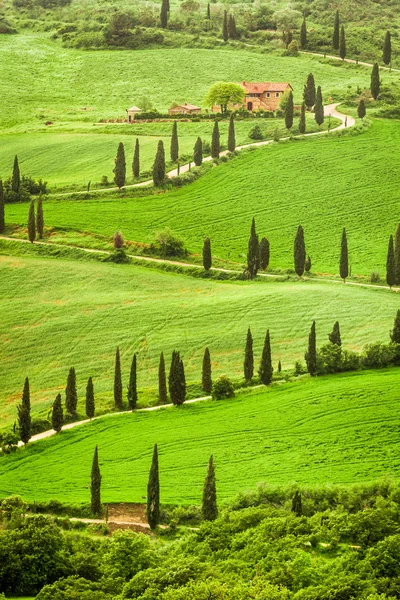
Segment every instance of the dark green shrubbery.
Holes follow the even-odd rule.
[[[235,393],[234,391],[234,387],[231,381],[228,377],[222,376],[217,379],[214,383],[212,387],[212,399],[215,400],[225,399],[234,397]]]

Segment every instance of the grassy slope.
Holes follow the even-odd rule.
[[[257,369],[266,328],[271,330],[274,365],[281,359],[284,369],[292,369],[295,360],[303,358],[311,320],[317,319],[318,345],[324,344],[335,320],[340,321],[344,346],[359,350],[368,342],[387,340],[398,305],[397,296],[385,289],[376,290],[320,282],[224,283],[192,279],[183,275],[167,274],[142,268],[101,263],[0,256],[0,278],[3,283],[0,290],[0,345],[2,349],[2,368],[0,372],[0,416],[4,424],[14,422],[25,376],[29,374],[35,415],[39,409],[46,416],[57,392],[64,390],[68,368],[72,365],[76,366],[79,389],[80,411],[84,415],[84,396],[87,377],[94,376],[98,408],[112,405],[113,367],[116,345],[121,347],[124,389],[133,352],[138,352],[140,400],[144,397],[143,389],[151,387],[145,398],[156,397],[158,360],[161,350],[165,353],[168,368],[171,351],[176,348],[182,352],[188,382],[200,382],[203,350],[210,347],[214,376],[225,374],[238,379],[242,374],[243,352],[247,327],[251,326],[254,338],[255,365]]]
[[[19,494],[30,500],[47,500],[53,498],[67,502],[88,502],[90,469],[94,446],[99,444],[103,501],[144,501],[153,444],[159,443],[160,460],[161,500],[165,502],[200,503],[208,456],[213,452],[216,464],[218,495],[220,501],[233,497],[239,491],[265,481],[274,485],[296,481],[303,484],[366,482],[384,476],[395,476],[400,468],[398,430],[400,425],[398,407],[399,370],[389,370],[303,381],[280,386],[267,391],[255,390],[230,401],[210,402],[151,413],[139,413],[100,420],[33,445],[0,461],[0,495]]]

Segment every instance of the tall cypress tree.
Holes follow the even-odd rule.
[[[150,470],[147,491],[147,519],[150,526],[151,530],[155,530],[160,520],[160,491],[159,476],[158,453],[157,443],[154,446],[152,462]]]
[[[57,433],[61,431],[63,423],[63,411],[61,399],[61,394],[57,394],[56,398],[53,404],[52,410],[52,414],[51,418],[53,430],[57,432]]]
[[[125,184],[126,180],[126,165],[124,145],[121,141],[118,146],[117,155],[115,161],[115,166],[113,171],[114,173],[114,181],[118,188],[122,188]]]
[[[339,322],[337,320],[334,324],[332,332],[328,334],[329,340],[332,344],[334,344],[338,346],[341,346],[341,338]]]
[[[211,362],[210,353],[208,347],[207,347],[204,352],[202,367],[202,388],[206,393],[210,394],[212,389],[212,377]]]
[[[203,266],[206,271],[207,271],[211,268],[212,264],[211,246],[210,237],[209,239],[208,237],[204,239],[203,250]]]
[[[208,465],[207,474],[205,480],[203,492],[202,507],[202,511],[203,519],[207,521],[212,521],[216,519],[218,515],[217,501],[216,488],[215,469],[214,464],[213,457],[211,454]]]
[[[200,137],[198,137],[195,144],[194,149],[193,159],[196,166],[201,166],[203,158],[203,146],[202,141]]]
[[[322,91],[320,86],[318,86],[317,90],[315,108],[315,119],[316,123],[320,126],[323,124],[324,120],[324,108],[323,104]]]
[[[371,74],[371,83],[370,90],[372,95],[375,100],[378,98],[380,91],[381,81],[380,83],[379,66],[376,62],[373,66]]]
[[[297,490],[294,495],[292,499],[292,505],[291,510],[297,517],[301,517],[303,513],[302,508],[302,500],[301,493]]]
[[[36,236],[35,210],[34,202],[33,198],[30,203],[29,211],[28,216],[28,238],[31,243],[35,242]]]
[[[115,360],[114,383],[114,400],[115,408],[121,411],[123,407],[123,391],[122,380],[121,367],[120,354],[119,347],[117,347]]]
[[[256,277],[260,264],[260,258],[259,239],[256,232],[255,219],[253,216],[248,246],[247,261],[247,272],[250,279],[252,279]]]
[[[363,99],[362,98],[359,102],[357,109],[358,117],[362,119],[365,117],[366,113],[366,108],[365,103]]]
[[[312,263],[311,259],[309,255],[307,255],[305,262],[305,272],[308,273],[311,271]]]
[[[244,363],[244,377],[247,382],[250,382],[254,374],[254,367],[253,344],[253,340],[250,327],[249,326],[247,333],[245,350]]]
[[[260,266],[262,270],[266,270],[268,268],[270,259],[270,244],[267,238],[265,237],[264,236],[261,240],[260,245]]]
[[[162,0],[162,2],[160,14],[160,24],[161,28],[166,28],[168,24],[169,0]]]
[[[395,238],[395,250],[394,248],[395,256],[395,283],[396,285],[400,285],[400,224],[399,224],[396,231]]]
[[[186,385],[183,362],[178,351],[173,350],[169,375],[169,393],[171,400],[174,405],[179,405],[183,404],[186,398]]]
[[[224,12],[223,24],[222,35],[224,42],[227,42],[229,38],[228,25],[228,15],[226,9]]]
[[[390,288],[395,284],[395,261],[394,246],[393,237],[391,234],[390,237],[388,247],[387,259],[386,264],[386,281]]]
[[[161,352],[160,356],[158,374],[158,395],[160,404],[165,404],[167,401],[167,387],[166,376],[165,361],[163,352]]]
[[[332,41],[332,45],[335,50],[339,50],[340,38],[340,21],[339,10],[337,10],[335,15],[334,26]]]
[[[392,342],[395,343],[400,344],[400,310],[397,310],[397,313],[394,322],[393,330],[390,333],[390,337]]]
[[[86,389],[86,414],[89,419],[93,419],[95,412],[95,406],[94,389],[92,377],[89,377]]]
[[[341,242],[340,266],[340,277],[345,281],[348,276],[349,272],[348,263],[348,252],[347,237],[345,228],[343,228]]]
[[[293,97],[293,93],[291,90],[289,93],[288,99],[285,110],[285,127],[290,130],[293,125],[294,108]]]
[[[101,500],[101,475],[99,466],[98,453],[98,446],[96,445],[95,449],[92,463],[91,476],[91,510],[94,515],[100,516],[102,511]]]
[[[208,2],[207,7],[207,19],[210,20],[211,18],[210,2],[209,4]]]
[[[135,179],[139,178],[140,174],[140,149],[139,140],[137,137],[135,145],[134,154],[132,165],[132,170],[133,178]]]
[[[31,437],[31,416],[30,391],[29,380],[27,376],[24,383],[23,393],[21,403],[17,408],[18,414],[18,423],[20,438],[23,443],[26,444],[28,443]]]
[[[314,76],[311,72],[307,77],[307,81],[304,87],[304,102],[306,106],[309,110],[315,105],[316,97],[316,89]]]
[[[44,230],[44,220],[43,211],[42,194],[39,195],[37,209],[36,222],[36,226],[39,237],[41,239],[43,238]]]
[[[234,117],[233,112],[230,116],[228,134],[228,151],[230,152],[234,152],[236,147]]]
[[[386,33],[384,42],[383,51],[383,60],[384,64],[388,66],[389,65],[391,64],[391,56],[392,52],[391,41],[391,35],[389,29]]]
[[[341,26],[340,34],[339,53],[341,59],[344,60],[346,56],[346,42],[344,25]]]
[[[75,367],[70,367],[67,379],[66,391],[65,389],[66,395],[66,399],[65,404],[67,412],[72,415],[76,415],[77,404],[78,400],[77,393],[76,380]]]
[[[214,125],[212,136],[211,150],[211,154],[212,158],[219,158],[220,150],[220,138],[219,125],[217,120],[215,120]]]
[[[269,385],[272,381],[273,370],[272,363],[271,352],[270,337],[269,330],[267,330],[266,336],[263,349],[260,367],[259,372],[261,382],[265,385]]]
[[[166,174],[165,157],[164,145],[162,140],[159,140],[155,160],[153,167],[153,182],[156,187],[162,185],[164,182]]]
[[[301,48],[305,48],[307,44],[307,30],[306,19],[304,16],[303,21],[301,26],[300,37],[300,46]]]
[[[309,337],[308,349],[305,354],[305,358],[307,366],[308,371],[312,377],[313,376],[316,375],[317,369],[317,361],[316,338],[316,325],[315,321],[313,321],[310,332]]]
[[[301,109],[299,121],[299,133],[301,134],[305,134],[306,130],[306,107],[304,101],[301,106]]]
[[[174,121],[172,129],[170,152],[170,154],[171,160],[174,162],[178,160],[179,156],[179,142],[178,138],[177,121]]]
[[[17,154],[14,159],[13,169],[12,176],[11,184],[11,188],[13,192],[18,193],[20,189],[21,181],[21,179],[19,165]]]
[[[304,235],[304,231],[301,225],[299,225],[297,230],[295,239],[294,244],[294,266],[296,274],[300,277],[303,275],[305,266],[306,254]]]
[[[1,178],[0,181],[0,233],[4,233],[5,227],[5,201],[3,184]]]
[[[128,396],[128,407],[133,411],[136,407],[138,398],[137,393],[137,358],[136,353],[134,353],[131,365],[130,375],[127,398]]]

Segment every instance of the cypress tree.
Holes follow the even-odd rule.
[[[0,233],[4,233],[5,227],[5,205],[4,190],[2,181],[0,178]]]
[[[210,353],[208,347],[207,347],[204,352],[202,368],[202,388],[206,393],[210,394],[212,389],[212,375],[211,364]]]
[[[210,20],[211,18],[210,2],[209,4],[208,2],[207,7],[207,19]]]
[[[164,145],[162,140],[159,140],[155,160],[153,167],[153,182],[156,187],[162,185],[165,179],[166,173],[165,158]]]
[[[170,152],[170,154],[171,160],[174,162],[178,160],[179,156],[179,143],[178,138],[177,121],[174,121],[172,129]]]
[[[115,361],[114,384],[114,400],[115,408],[121,411],[123,408],[123,389],[122,382],[121,367],[120,354],[119,347],[117,347]]]
[[[168,20],[169,4],[168,0],[162,0],[162,2],[160,14],[160,24],[161,28],[166,28],[168,24]]]
[[[117,155],[115,161],[115,166],[113,171],[114,173],[114,181],[118,188],[122,188],[125,184],[126,180],[126,166],[124,145],[121,141],[118,146]]]
[[[323,124],[324,120],[324,108],[323,104],[322,91],[320,86],[318,86],[317,90],[315,108],[315,119],[316,123],[320,126]]]
[[[334,26],[333,34],[332,43],[334,49],[337,50],[339,49],[340,41],[340,21],[339,10],[337,10],[335,15]]]
[[[272,381],[272,377],[273,371],[271,353],[270,337],[269,330],[267,330],[262,355],[260,367],[259,372],[261,382],[265,385],[269,385]]]
[[[383,60],[384,64],[388,66],[389,65],[391,64],[391,55],[392,51],[391,42],[391,35],[389,29],[386,33],[384,42],[383,51]]]
[[[76,415],[77,404],[78,400],[77,393],[76,380],[75,367],[70,367],[67,379],[66,391],[65,389],[66,395],[66,399],[65,404],[67,412],[72,415]]]
[[[94,515],[101,516],[101,475],[99,466],[98,453],[98,446],[96,445],[95,449],[92,463],[91,478],[91,510]]]
[[[36,236],[35,211],[34,200],[32,199],[30,203],[29,211],[28,216],[28,238],[31,243],[35,242]]]
[[[390,333],[390,337],[392,342],[395,343],[400,344],[400,310],[397,310],[397,313],[394,322],[393,330]]]
[[[198,137],[195,144],[194,149],[194,153],[193,157],[195,165],[197,166],[201,166],[203,158],[203,146],[202,141],[200,137]]]
[[[371,83],[370,90],[372,95],[375,100],[378,98],[380,91],[380,85],[381,85],[379,73],[379,66],[376,62],[373,66],[371,74]]]
[[[250,328],[249,326],[247,334],[245,350],[244,363],[244,375],[246,382],[250,382],[254,374],[254,368],[253,345],[253,340]]]
[[[20,189],[21,180],[20,173],[18,158],[16,155],[14,159],[12,178],[11,184],[11,188],[13,192],[18,193]]]
[[[281,373],[282,369],[281,361],[279,359],[278,366],[278,373]]]
[[[211,246],[210,237],[209,239],[208,237],[204,239],[203,250],[203,266],[206,271],[210,269],[212,265]]]
[[[186,396],[186,385],[183,362],[180,357],[180,353],[174,350],[172,354],[171,364],[170,368],[169,377],[169,393],[171,400],[174,405],[180,405],[184,403]]]
[[[396,231],[395,238],[395,284],[398,285],[400,284],[400,224],[399,224]]]
[[[229,38],[228,25],[228,15],[226,9],[224,12],[223,24],[222,35],[224,42],[227,42]]]
[[[228,134],[228,151],[230,152],[234,152],[236,147],[235,133],[234,116],[232,113],[230,116]]]
[[[340,34],[339,53],[340,56],[342,60],[344,60],[346,56],[346,45],[345,30],[343,24],[341,27]]]
[[[293,101],[293,93],[291,90],[289,93],[288,99],[285,110],[285,127],[290,130],[293,125],[294,106]]]
[[[304,16],[303,21],[301,26],[300,37],[300,46],[301,48],[305,48],[307,44],[307,29],[306,20]]]
[[[138,398],[137,393],[137,358],[136,353],[134,353],[131,365],[130,375],[127,398],[128,396],[128,407],[133,411],[136,407]]]
[[[89,419],[93,419],[95,412],[95,406],[94,389],[92,377],[89,377],[86,389],[86,414]]]
[[[212,158],[219,158],[220,150],[220,138],[219,125],[217,119],[214,123],[213,134],[212,132],[211,154]]]
[[[302,502],[301,493],[298,491],[296,491],[293,497],[291,510],[297,517],[301,517],[303,513],[302,512]]]
[[[43,203],[42,205],[42,194],[39,195],[37,209],[36,222],[36,226],[39,237],[41,239],[43,238],[44,228]]]
[[[314,77],[312,73],[310,73],[307,78],[307,81],[304,87],[304,102],[306,106],[309,110],[315,105],[316,97],[316,92],[315,81]]]
[[[268,268],[270,259],[270,245],[268,240],[265,236],[261,239],[260,246],[260,266],[262,270],[266,270]]]
[[[310,256],[308,255],[305,261],[305,270],[308,274],[311,270],[311,268],[312,264]]]
[[[135,145],[134,154],[132,165],[132,170],[134,180],[135,179],[139,178],[140,174],[140,149],[139,140],[137,137]]]
[[[20,437],[21,441],[25,444],[27,444],[31,437],[31,416],[30,391],[29,380],[27,376],[24,383],[23,393],[21,403],[17,408],[18,414],[18,422]]]
[[[357,111],[358,115],[358,117],[362,119],[365,117],[366,113],[366,108],[365,103],[363,99],[361,99],[358,105]]]
[[[61,399],[61,394],[57,394],[56,398],[53,404],[52,411],[52,418],[51,416],[53,430],[57,432],[57,433],[61,431],[63,423],[63,411]]]
[[[345,281],[348,276],[349,272],[348,265],[348,252],[347,237],[345,228],[343,228],[342,235],[341,244],[340,267],[340,277]]]
[[[316,375],[317,367],[316,360],[317,362],[316,339],[316,326],[315,321],[313,321],[310,332],[309,337],[308,350],[305,354],[305,358],[309,374],[312,376]]]
[[[332,344],[334,344],[338,346],[341,346],[341,338],[339,322],[337,320],[334,324],[332,332],[328,334],[329,340]]]
[[[393,237],[391,234],[390,237],[388,247],[387,259],[386,264],[386,281],[390,288],[394,285],[395,281],[395,259],[394,248]]]
[[[216,519],[218,515],[217,501],[216,488],[215,469],[213,459],[213,455],[211,455],[209,460],[207,474],[205,480],[203,492],[202,507],[202,511],[203,519],[207,521],[212,521]]]
[[[167,401],[167,387],[166,376],[165,361],[163,352],[161,352],[160,356],[158,374],[158,389],[159,403],[164,405]]]
[[[306,107],[304,101],[301,106],[301,109],[299,121],[299,132],[300,134],[304,134],[306,131]]]
[[[248,246],[247,261],[247,272],[250,279],[252,279],[256,277],[260,264],[260,257],[259,240],[256,232],[255,219],[253,216]]]
[[[294,243],[294,265],[295,271],[300,278],[303,275],[305,266],[306,254],[304,235],[303,227],[299,224],[297,231]]]
[[[151,530],[155,530],[160,520],[160,491],[159,476],[158,453],[157,443],[154,446],[152,462],[149,477],[147,491],[147,519],[150,526]]]
[[[228,20],[228,37],[232,39],[237,39],[237,34],[235,18],[231,15],[229,15]]]

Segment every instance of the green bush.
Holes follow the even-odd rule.
[[[357,370],[360,368],[360,357],[355,353],[341,348],[343,347],[330,343],[318,350],[317,355],[317,374],[325,374]]]
[[[400,345],[395,343],[383,344],[379,342],[367,345],[362,355],[361,361],[364,368],[381,368],[396,364],[398,364],[400,356]]]
[[[263,140],[264,138],[264,136],[261,129],[259,125],[255,125],[250,131],[248,135],[248,137],[254,140]]]
[[[212,399],[215,400],[225,399],[234,397],[235,394],[233,385],[231,381],[228,377],[222,376],[216,380],[213,384],[212,391]]]

